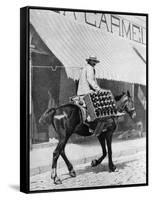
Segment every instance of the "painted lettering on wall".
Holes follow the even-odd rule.
[[[116,15],[112,14],[98,13],[80,12],[60,11],[60,14],[62,14],[73,20],[76,20],[81,23],[85,23],[89,25],[106,31],[119,36],[125,39],[127,39],[141,44],[146,45],[146,28],[133,22],[128,20],[123,17]]]

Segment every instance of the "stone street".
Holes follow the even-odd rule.
[[[137,184],[146,183],[146,156],[145,151],[143,151],[136,153],[136,154],[118,157],[113,158],[114,164],[117,166],[118,172],[110,173],[108,172],[107,159],[107,157],[103,162],[103,163],[96,167],[92,168],[89,163],[74,166],[77,175],[74,179],[70,177],[66,168],[58,170],[58,175],[62,181],[62,184],[58,185],[54,185],[53,182],[50,177],[51,171],[46,173],[40,174],[30,177],[30,189],[31,191],[42,190],[53,190],[71,188],[91,187],[106,186],[122,185]]]

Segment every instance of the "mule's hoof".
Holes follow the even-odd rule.
[[[118,168],[116,168],[114,172],[119,172]]]
[[[76,177],[76,172],[73,170],[72,169],[69,173],[70,176],[72,177]]]
[[[62,181],[57,177],[55,177],[54,180],[54,184],[59,185],[57,184],[62,184]]]
[[[109,172],[118,172],[118,170],[114,164],[112,167],[109,167]]]
[[[93,167],[97,166],[99,164],[98,161],[99,160],[94,159],[96,160],[92,160],[91,165]]]

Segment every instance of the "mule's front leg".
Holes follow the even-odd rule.
[[[109,172],[113,172],[118,171],[116,167],[113,163],[112,158],[112,149],[111,145],[112,141],[112,136],[111,136],[107,138],[107,142],[108,152],[108,156],[109,168]]]
[[[98,165],[103,161],[107,154],[105,144],[105,135],[102,135],[102,132],[101,135],[98,136],[98,139],[101,145],[102,149],[102,151],[103,155],[98,159],[92,160],[91,166],[94,167]]]

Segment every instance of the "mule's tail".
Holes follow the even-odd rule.
[[[55,112],[56,114],[56,109],[55,108],[51,108],[50,110],[49,108],[49,115],[51,122],[52,123],[53,123],[53,119]]]
[[[56,109],[54,108],[50,108],[46,110],[40,118],[39,121],[40,124],[47,124],[49,120],[49,124],[53,124],[53,118],[56,111]]]

